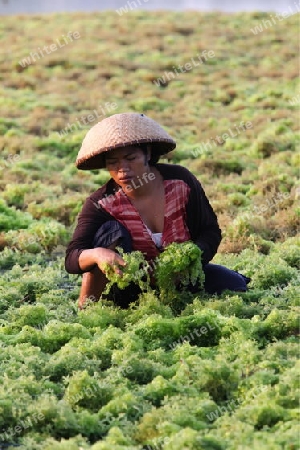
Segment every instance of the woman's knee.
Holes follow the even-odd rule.
[[[122,224],[115,220],[109,220],[100,226],[95,235],[93,241],[93,248],[100,247],[111,249],[114,250],[118,246],[122,248],[125,253],[132,251],[132,243],[131,236],[129,232]]]
[[[250,278],[246,277],[238,272],[232,270],[220,265],[211,264],[207,264],[203,269],[205,274],[205,282],[204,286],[206,291],[209,293],[215,293],[219,294],[223,291],[227,290],[244,292],[247,291],[247,285],[250,281]]]

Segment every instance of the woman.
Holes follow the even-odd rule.
[[[111,178],[107,183],[87,198],[78,219],[78,223],[66,254],[66,270],[70,273],[83,274],[79,303],[81,309],[88,298],[98,300],[107,282],[104,271],[106,266],[111,266],[121,277],[124,260],[114,249],[118,244],[126,251],[139,250],[143,252],[147,260],[151,261],[170,243],[192,240],[202,251],[202,262],[205,275],[205,290],[209,293],[220,293],[224,290],[246,291],[250,279],[236,272],[219,265],[209,264],[216,252],[221,240],[221,233],[216,216],[198,180],[186,169],[178,165],[158,164],[159,157],[176,148],[176,143],[158,123],[142,114],[134,113],[113,114],[91,128],[84,139],[76,161],[78,169],[87,170],[105,168],[109,171]],[[115,294],[114,301],[124,308],[138,296],[132,287],[125,292]]]

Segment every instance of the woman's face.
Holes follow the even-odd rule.
[[[151,155],[149,149],[146,155],[140,147],[130,146],[109,151],[105,157],[106,167],[114,181],[125,191],[131,189],[125,187],[132,186],[134,190],[134,187],[141,184],[141,180],[146,180],[150,171],[148,161]]]

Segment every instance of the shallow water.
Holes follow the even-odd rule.
[[[212,11],[216,10],[228,12],[249,11],[288,11],[289,7],[296,11],[298,6],[298,10],[300,9],[299,4],[299,0],[249,0],[247,1],[227,0],[128,0],[52,0],[0,0],[0,15],[43,13],[81,11],[86,12],[106,10],[107,9],[114,10],[118,10],[123,7],[125,9],[121,15],[136,9],[142,9],[153,10],[157,9],[184,10],[190,9],[208,11]]]

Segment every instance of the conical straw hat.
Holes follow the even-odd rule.
[[[135,113],[123,113],[113,115],[101,121],[95,125],[89,130],[84,139],[76,160],[76,165],[79,169],[86,170],[97,169],[105,167],[105,162],[102,154],[113,149],[143,143],[152,143],[152,154],[165,154],[172,150],[176,147],[176,143],[164,129],[156,122],[143,114]]]

